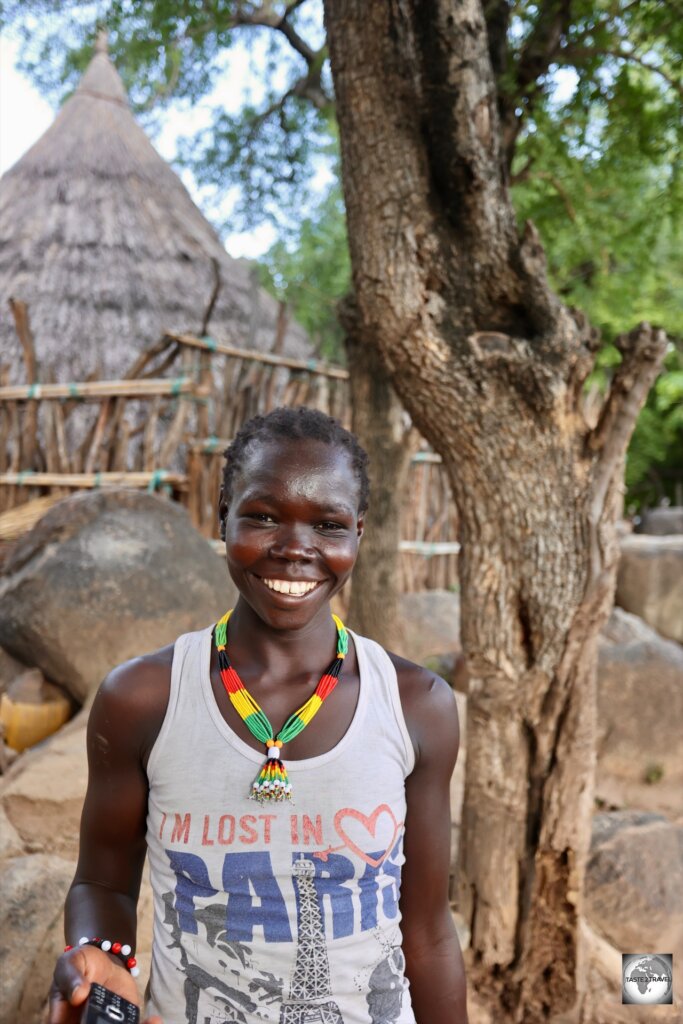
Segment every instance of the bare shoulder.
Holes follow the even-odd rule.
[[[163,722],[169,702],[174,645],[170,644],[152,653],[129,660],[114,668],[104,679],[94,699],[89,722],[89,735],[91,740],[96,737],[100,746],[104,740],[122,753],[126,751],[141,759],[145,764]]]
[[[456,700],[451,686],[440,676],[428,669],[392,653],[387,652],[396,670],[401,704],[408,729],[419,760],[435,749],[448,751],[454,762],[458,750],[460,732]]]

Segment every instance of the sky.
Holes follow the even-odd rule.
[[[10,34],[0,35],[0,175],[13,165],[52,123],[56,110],[38,91],[28,78],[16,69],[20,43]],[[149,136],[163,157],[170,162],[174,157],[178,138],[191,135],[210,122],[212,108],[218,105],[231,112],[238,110],[246,98],[255,101],[253,67],[265,58],[265,39],[252,38],[250,48],[236,45],[230,49],[230,75],[220,76],[215,90],[202,101],[190,107],[186,104],[174,103],[160,113],[155,133]],[[232,256],[257,259],[267,251],[277,238],[275,228],[268,222],[246,232],[225,234],[226,249]],[[237,197],[233,189],[218,205],[210,189],[201,189],[186,168],[178,171],[195,202],[210,217],[210,210],[218,208],[222,223],[229,223],[231,211]],[[577,84],[574,71],[567,69],[555,73],[555,96],[558,101],[566,100]],[[321,166],[313,179],[313,190],[322,190],[329,182],[329,169]]]
[[[10,168],[40,137],[53,121],[56,111],[40,94],[27,77],[17,71],[18,43],[6,36],[0,36],[0,175]],[[202,122],[208,123],[210,106],[208,102],[190,110],[179,105],[168,109],[160,122],[158,133],[151,138],[158,151],[169,161],[174,157],[177,138],[195,132]],[[225,242],[228,252],[235,257],[257,258],[265,253],[275,240],[276,234],[272,225],[265,224],[248,232],[226,235]],[[206,198],[187,169],[180,175],[193,198],[202,209],[207,207]],[[233,51],[231,57],[236,63],[235,76],[240,79],[249,59],[248,55]],[[232,89],[229,97],[213,96],[227,106],[241,100]],[[235,196],[228,195],[220,213],[228,215]]]

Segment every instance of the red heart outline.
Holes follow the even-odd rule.
[[[404,822],[398,822],[391,808],[386,804],[380,805],[368,816],[353,808],[343,808],[336,813],[334,819],[334,827],[345,846],[354,853],[366,863],[375,868],[380,866],[389,855],[393,849]],[[341,823],[343,818],[350,817],[361,823],[371,836],[375,838],[377,820],[379,816],[384,813],[388,814],[393,821],[394,831],[390,842],[385,851],[380,858],[372,858],[361,849],[346,833]]]

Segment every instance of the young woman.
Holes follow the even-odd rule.
[[[79,864],[66,904],[67,951],[57,961],[49,1024],[76,1024],[92,980],[138,1002],[128,968],[135,943],[137,897],[145,854],[149,856],[155,908],[152,970],[146,1009],[149,1024],[256,1024],[466,1024],[464,972],[448,902],[450,836],[449,783],[458,750],[458,721],[454,696],[445,681],[346,630],[329,605],[349,577],[358,552],[368,500],[367,457],[354,437],[325,415],[307,409],[281,410],[246,423],[227,452],[220,514],[229,571],[240,593],[235,608],[212,627],[181,637],[172,646],[120,666],[105,680],[92,707],[88,737],[90,775],[82,822]]]

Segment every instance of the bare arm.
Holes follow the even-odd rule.
[[[467,1024],[466,989],[463,960],[450,909],[448,895],[451,834],[450,809],[450,781],[459,747],[459,723],[454,695],[445,681],[418,667],[403,662],[397,665],[407,723],[417,752],[416,766],[406,783],[407,809],[405,843],[406,862],[403,870],[401,904],[404,952],[414,1011],[418,1024]]]
[[[68,893],[65,910],[65,932],[67,943],[77,948],[80,937],[100,937],[135,946],[137,902],[146,849],[145,838],[148,788],[145,764],[161,724],[168,698],[172,649],[167,648],[157,654],[125,664],[114,670],[102,685],[93,704],[88,725],[88,786],[82,815],[79,856],[75,878]],[[66,954],[58,961],[51,999],[49,1024],[69,1024],[76,1021],[92,981],[97,981],[137,1004],[138,998],[134,980],[118,960],[89,945]]]

